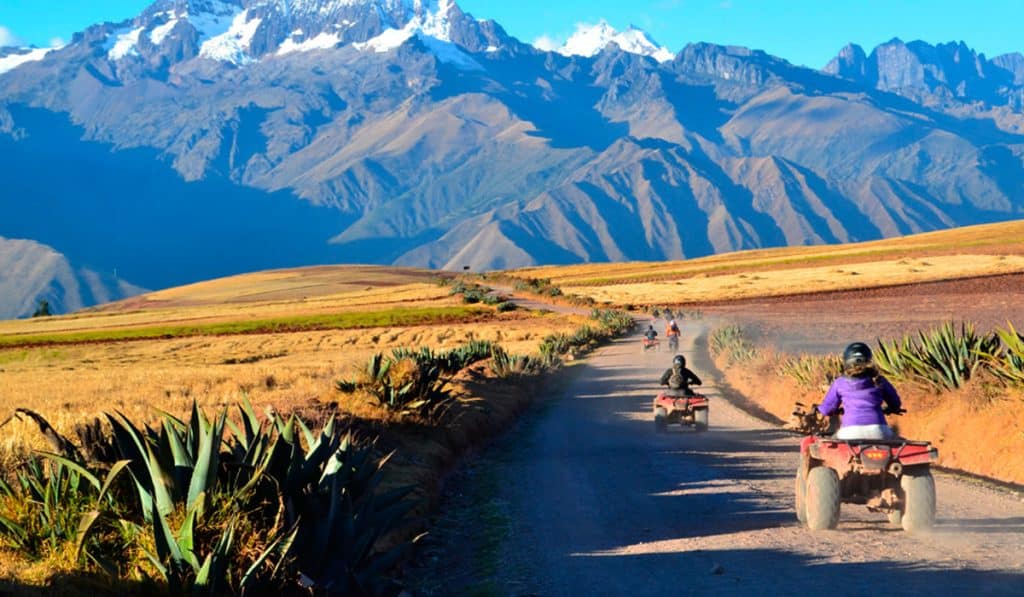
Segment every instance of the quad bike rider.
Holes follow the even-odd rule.
[[[900,439],[886,422],[885,414],[897,415],[903,412],[897,391],[874,367],[870,347],[858,342],[849,345],[843,353],[843,375],[833,382],[821,405],[805,411],[799,403],[791,429],[814,434],[801,441],[801,457],[796,477],[795,500],[797,518],[813,530],[830,529],[837,527],[841,502],[862,504],[872,511],[887,512],[890,521],[911,532],[927,530],[933,526],[935,518],[935,488],[929,464],[937,459],[937,450],[927,442]],[[834,429],[834,418],[841,414],[841,425],[833,436],[824,435]]]
[[[658,342],[657,338],[658,334],[656,330],[654,329],[653,324],[649,324],[648,328],[644,335],[642,342],[643,349],[645,352],[649,349],[655,348],[658,346]]]
[[[669,349],[674,353],[678,352],[679,342],[681,332],[679,327],[674,318],[668,322],[666,329],[666,336],[668,337],[669,345]]]
[[[705,431],[708,426],[708,401],[705,396],[696,394],[690,389],[691,385],[701,385],[702,381],[695,373],[687,368],[685,357],[677,354],[673,358],[672,367],[665,371],[660,380],[660,385],[668,386],[668,390],[663,391],[655,398],[654,407],[655,428],[657,432],[665,432],[669,423],[678,423],[685,426],[693,425],[697,431]]]

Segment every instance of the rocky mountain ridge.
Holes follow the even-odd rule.
[[[961,44],[886,43],[869,53],[849,45],[821,71],[798,67],[762,51],[705,43],[690,43],[670,57],[642,33],[630,29],[626,41],[609,26],[586,32],[571,49],[543,51],[510,37],[497,23],[476,19],[448,0],[160,0],[133,20],[90,27],[66,45],[0,74],[0,173],[0,235],[38,241],[97,271],[117,270],[136,285],[157,288],[241,271],[330,262],[385,263],[479,269],[600,260],[674,259],[767,246],[855,241],[1020,217],[1024,203],[1024,119],[1019,101],[1024,57],[1012,54],[990,60]]]

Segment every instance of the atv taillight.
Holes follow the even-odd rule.
[[[862,458],[866,458],[872,461],[880,461],[888,459],[890,453],[888,449],[873,448],[869,448],[862,451]]]

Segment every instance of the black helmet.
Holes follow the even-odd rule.
[[[685,367],[686,363],[686,360],[684,356],[680,354],[678,354],[673,357],[673,366]]]
[[[871,362],[873,357],[870,347],[864,343],[860,342],[856,342],[847,346],[843,354],[843,360],[844,366],[849,367],[861,365],[865,365]]]

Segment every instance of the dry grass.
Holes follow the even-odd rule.
[[[43,413],[59,431],[69,432],[75,424],[106,411],[121,410],[135,421],[153,418],[157,408],[184,415],[194,399],[204,408],[234,403],[245,392],[255,404],[285,410],[348,400],[338,408],[368,419],[387,419],[387,412],[352,400],[334,391],[334,382],[364,364],[370,355],[400,347],[453,348],[473,339],[493,340],[512,353],[534,353],[545,335],[572,331],[584,321],[582,317],[519,311],[499,314],[483,306],[481,321],[354,329],[333,329],[168,338],[39,347],[0,349],[0,420],[15,407],[28,407]],[[362,267],[325,267],[250,274],[163,291],[86,312],[60,317],[0,322],[0,341],[32,334],[131,332],[153,326],[227,324],[270,319],[375,313],[390,309],[461,309],[461,303],[427,271]],[[11,421],[3,431],[0,448],[11,448],[26,442],[40,446],[37,432],[25,423]]]
[[[573,287],[573,292],[591,297],[600,302],[647,305],[693,303],[789,295],[813,292],[847,290],[956,279],[975,276],[1004,274],[1024,272],[1024,255],[950,255],[918,259],[903,258],[859,263],[851,266],[817,265],[775,270],[762,270],[755,273],[733,273],[702,277],[697,276],[671,281],[642,282]]]
[[[194,399],[204,406],[231,404],[245,391],[254,403],[286,410],[315,402],[331,402],[345,399],[333,390],[333,382],[362,365],[371,354],[400,347],[452,348],[474,339],[494,340],[511,352],[534,353],[543,337],[551,333],[573,331],[583,319],[567,316],[506,314],[485,323],[350,330],[189,338],[0,351],[0,414],[22,405],[43,412],[59,430],[69,431],[75,423],[105,411],[122,410],[132,419],[150,419],[157,408],[184,415]],[[9,447],[36,435],[28,425],[11,422],[4,431],[0,447]],[[361,405],[346,405],[366,418],[380,418],[383,412],[364,409]]]
[[[1024,221],[969,227],[864,243],[745,251],[676,262],[642,262],[530,268],[508,272],[519,277],[547,278],[567,291],[618,304],[648,304],[741,298],[855,288],[1024,271]]]

